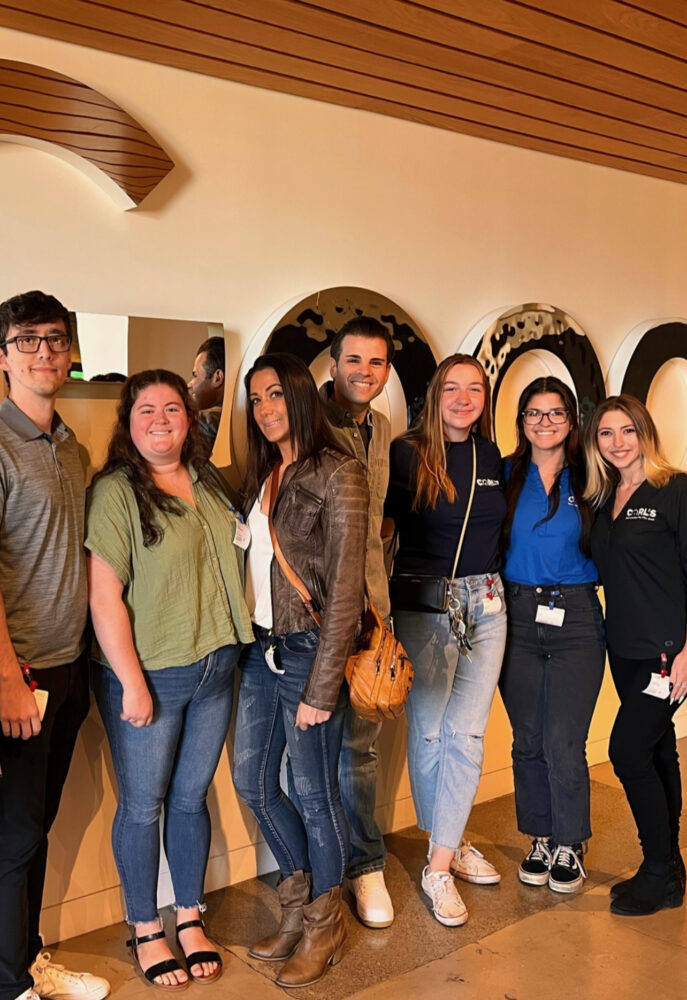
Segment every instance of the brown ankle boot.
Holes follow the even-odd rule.
[[[279,961],[288,958],[294,951],[303,934],[303,905],[309,901],[312,882],[312,875],[299,870],[279,883],[277,887],[277,892],[281,908],[281,917],[279,927],[275,934],[262,939],[252,946],[248,956],[265,961]]]
[[[342,956],[346,935],[341,906],[341,886],[336,886],[318,897],[311,903],[303,907],[303,936],[295,951],[282,968],[276,981],[280,987],[305,987],[318,981],[324,974],[328,965],[337,963]]]

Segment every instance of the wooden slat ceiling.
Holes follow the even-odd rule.
[[[34,141],[64,150],[86,161],[109,178],[125,196],[123,206],[131,207],[140,203],[175,166],[165,152],[133,118],[107,98],[85,85],[53,71],[29,64],[0,59],[0,134],[16,137],[18,141]]]
[[[683,183],[687,183],[687,0],[431,0],[141,0],[0,0],[0,25],[223,78],[406,119],[493,140]]]

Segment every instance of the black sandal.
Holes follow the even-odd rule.
[[[175,958],[166,959],[155,964],[145,970],[142,968],[138,954],[138,946],[151,941],[165,938],[165,930],[138,937],[134,934],[126,942],[126,946],[130,951],[134,960],[145,979],[156,988],[166,991],[180,991],[188,988],[190,980],[180,983],[170,984],[158,983],[154,980],[161,975],[173,972],[184,971],[182,967]]]
[[[177,942],[183,953],[187,971],[190,978],[196,983],[202,985],[209,984],[219,979],[223,972],[223,960],[217,951],[199,951],[186,955],[179,939],[179,932],[192,927],[200,927],[206,929],[203,919],[194,919],[179,924],[176,929]],[[191,971],[191,967],[204,962],[215,963],[219,966],[214,972],[207,976],[196,976]]]

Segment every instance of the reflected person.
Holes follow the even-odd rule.
[[[225,387],[225,346],[224,337],[214,336],[205,340],[198,348],[193,367],[192,376],[187,385],[193,402],[199,414],[199,428],[207,444],[208,456],[212,451],[220,423]]]

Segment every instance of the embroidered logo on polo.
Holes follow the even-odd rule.
[[[497,487],[500,485],[500,481],[496,479],[484,478],[476,478],[476,485],[479,486]]]
[[[626,511],[626,520],[638,520],[655,521],[657,514],[656,510],[652,508],[638,507],[640,508],[628,508]]]

